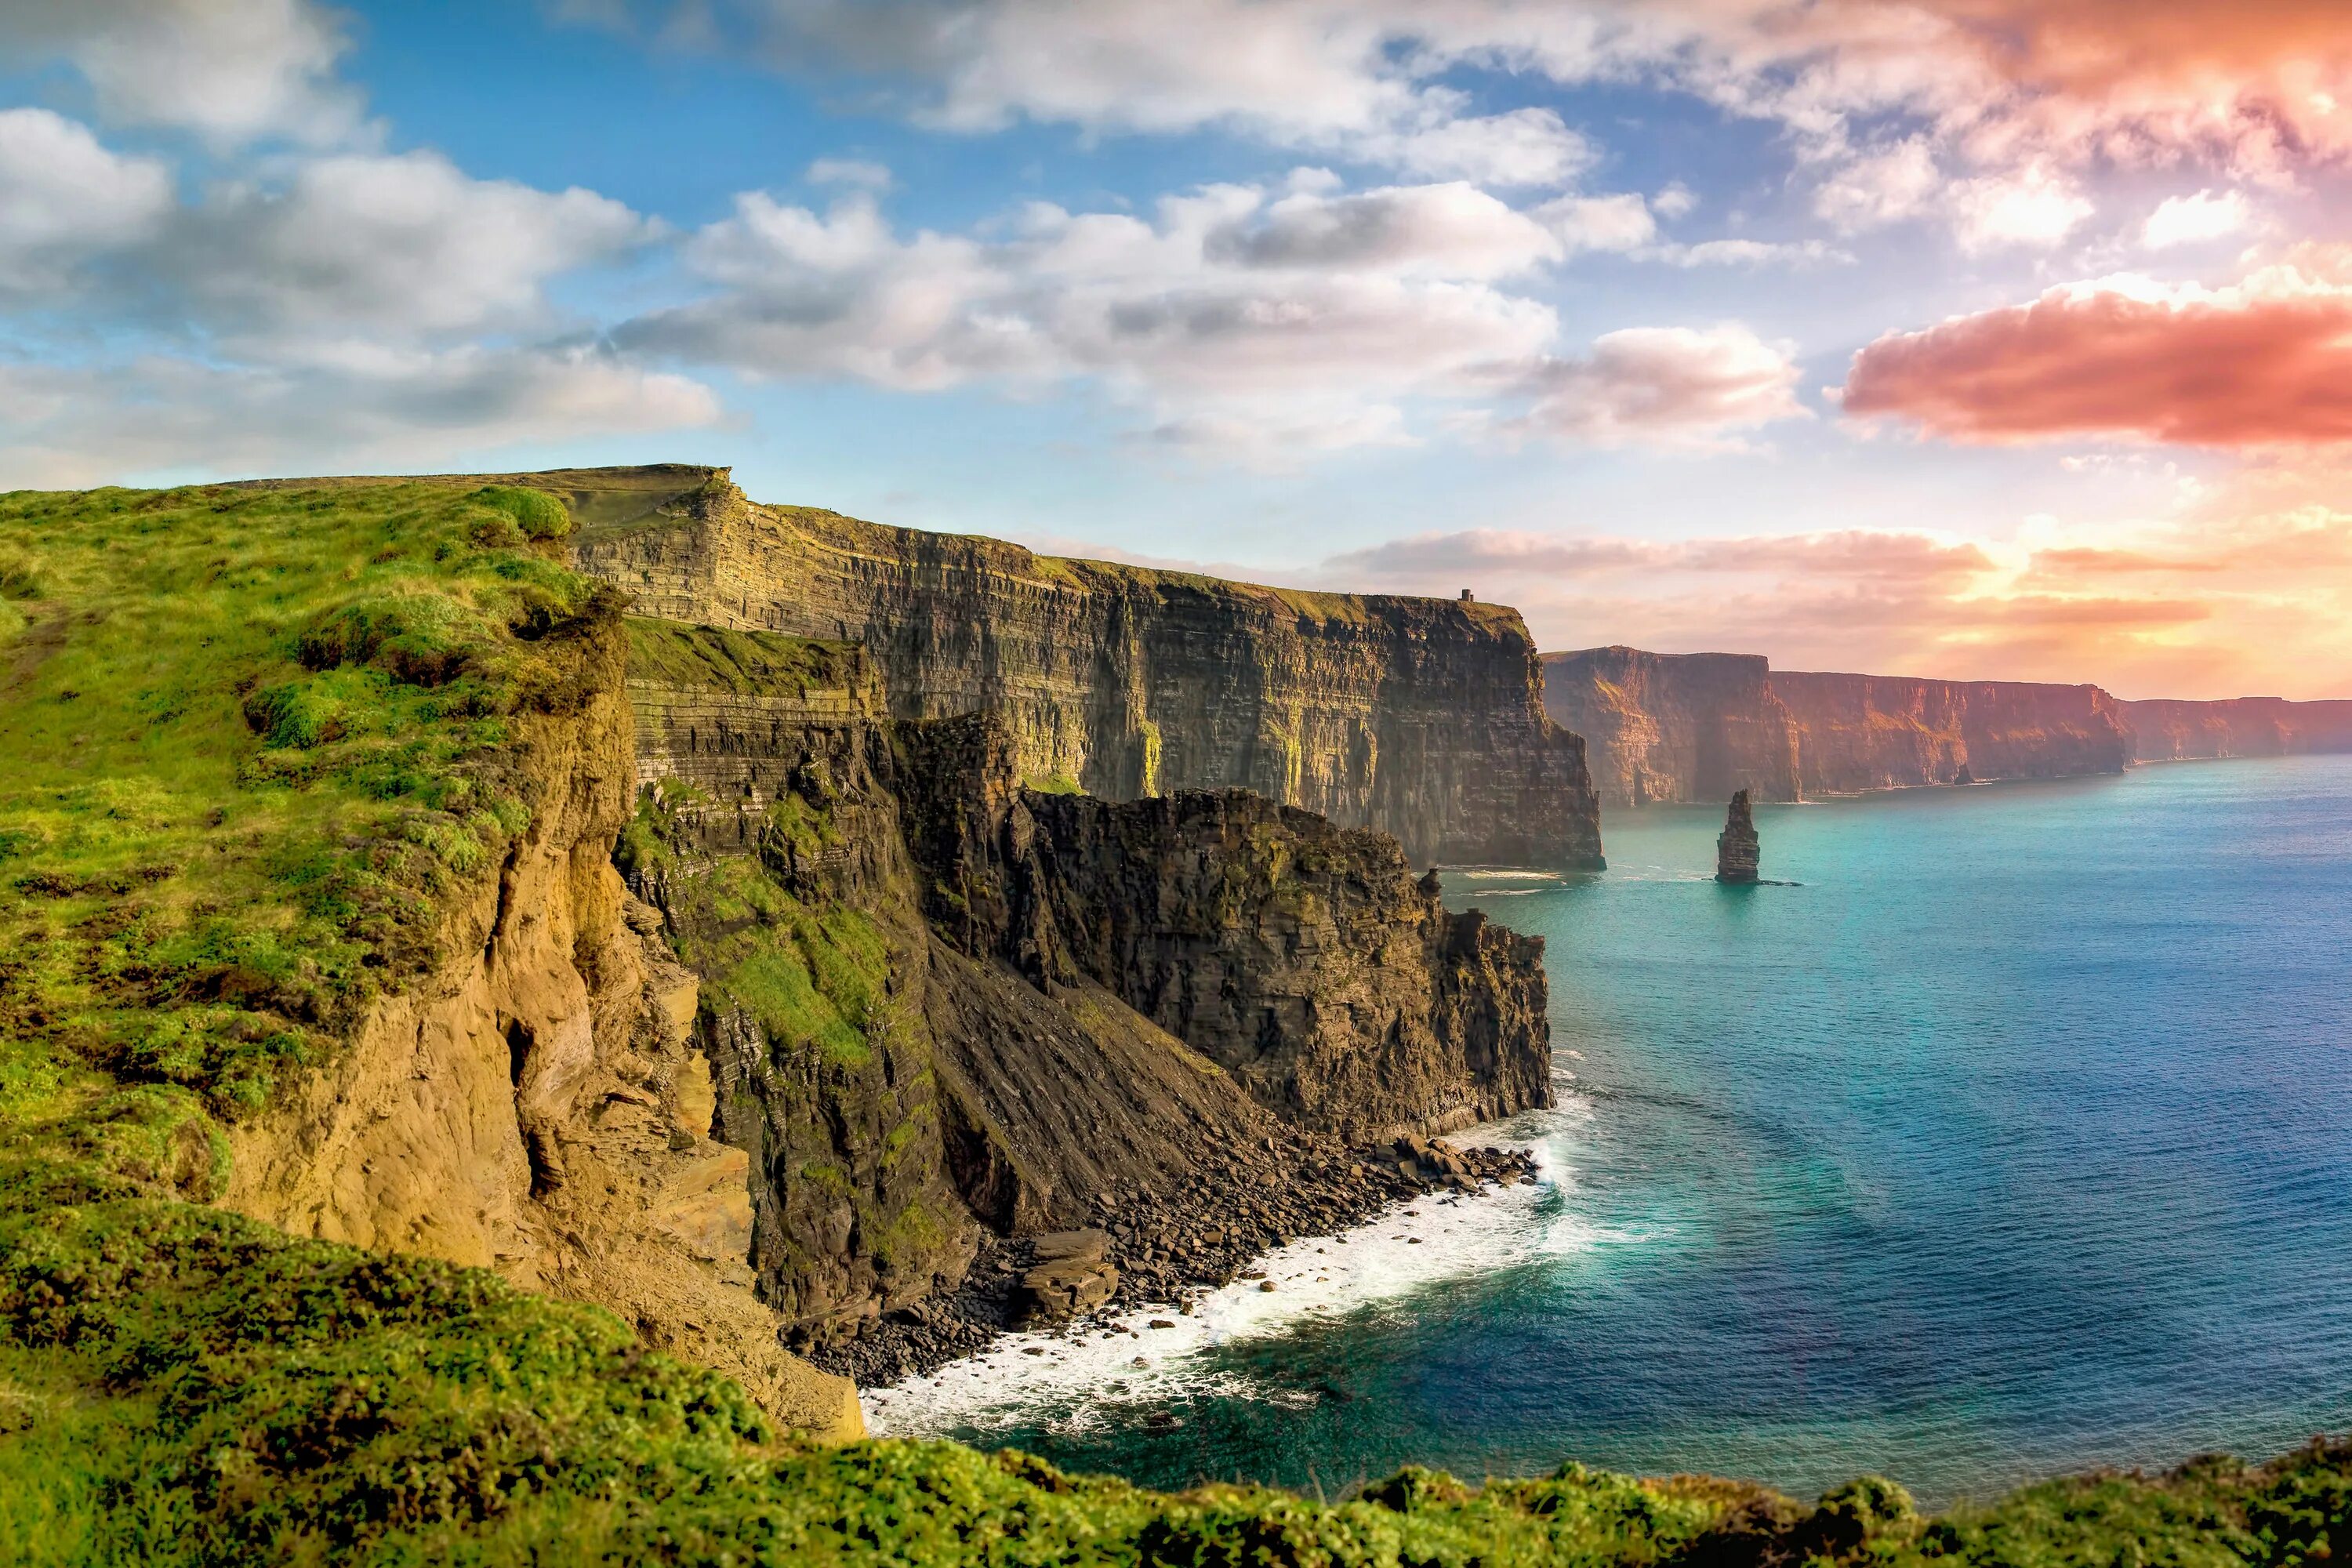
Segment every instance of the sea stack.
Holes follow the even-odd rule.
[[[1735,794],[1730,803],[1725,828],[1718,837],[1717,882],[1729,884],[1755,884],[1759,879],[1759,843],[1753,821],[1748,790],[1742,789]]]

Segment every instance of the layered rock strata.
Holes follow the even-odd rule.
[[[577,567],[629,591],[641,612],[664,618],[856,643],[866,648],[900,720],[938,720],[985,710],[1000,715],[1012,739],[1018,778],[1121,801],[1191,788],[1239,788],[1396,837],[1414,861],[1580,867],[1601,864],[1598,815],[1580,740],[1546,717],[1534,647],[1516,610],[1470,602],[1309,594],[1096,562],[1056,559],[993,541],[877,526],[821,510],[751,505],[719,470],[659,472],[679,493],[646,511],[646,471],[615,469],[608,481],[627,502],[599,502],[594,474],[568,477],[591,520],[573,545]]]
[[[485,1267],[531,1289],[605,1306],[630,1321],[648,1345],[728,1372],[791,1426],[841,1439],[863,1433],[853,1387],[783,1352],[748,1266],[753,1215],[745,1152],[713,1139],[714,1091],[705,1055],[688,1047],[699,987],[659,937],[659,914],[630,896],[610,861],[614,837],[629,810],[635,775],[619,618],[590,626],[581,646],[583,705],[577,712],[516,717],[531,824],[503,864],[451,903],[440,947],[454,956],[431,975],[378,1003],[330,1067],[292,1086],[283,1104],[232,1130],[231,1186],[223,1203],[297,1234]]]
[[[1549,1093],[1540,944],[1444,910],[1391,840],[1244,795],[1192,795],[1118,804],[1025,789],[1009,728],[981,715],[929,721],[894,720],[867,649],[852,645],[640,621],[632,626],[640,810],[621,847],[632,888],[663,910],[679,952],[702,978],[698,1030],[717,1075],[718,1131],[751,1152],[756,1211],[751,1255],[764,1297],[829,1363],[880,1379],[970,1345],[972,1329],[1036,1310],[1035,1263],[1002,1238],[1093,1226],[1106,1228],[1108,1276],[1038,1282],[1069,1310],[1109,1289],[1167,1289],[1187,1266],[1145,1239],[1218,1213],[1246,1214],[1276,1172],[1305,1214],[1357,1218],[1386,1196],[1340,1136],[1466,1121],[1546,1101]]]
[[[2157,700],[2123,702],[2124,718],[2133,732],[2134,760],[2146,762],[2352,752],[2352,700],[2296,701],[2257,697],[2206,701]]]
[[[1659,655],[1620,646],[1543,657],[1546,708],[1557,722],[1583,737],[1596,793],[1605,807],[1696,803],[1746,789],[1764,800],[1794,800],[1799,795],[1799,725],[1773,691],[1767,661],[1759,656],[1724,654]]]
[[[1663,656],[1614,647],[1545,656],[1546,703],[1560,722],[1585,725],[1601,800],[1611,806],[1694,801],[1743,787],[1757,800],[1785,801],[1897,787],[2118,773],[2135,758],[2134,737],[2123,704],[2097,687],[2016,682],[1956,682],[1902,677],[1770,671],[1760,658],[1727,655]]]

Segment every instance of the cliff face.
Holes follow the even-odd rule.
[[[1246,1161],[1287,1124],[1351,1133],[1463,1122],[1546,1100],[1548,1056],[1540,943],[1444,910],[1391,840],[1244,795],[1188,795],[1122,804],[1034,792],[1019,784],[1013,731],[992,716],[895,720],[865,648],[763,634],[638,622],[631,626],[640,810],[621,848],[632,886],[665,910],[680,954],[701,976],[699,1035],[717,1072],[719,1129],[751,1153],[755,1218],[751,1256],[764,1296],[805,1339],[824,1342],[958,1286],[983,1227],[1009,1234],[1084,1222],[1111,1194],[1191,1186]]]
[[[1770,683],[1799,729],[1799,791],[1814,795],[1914,785],[2119,773],[2132,761],[2131,738],[2117,701],[2097,687],[2013,682],[1967,682],[1823,673],[1774,672]]]
[[[2298,702],[2273,698],[2245,698],[2210,701],[2154,700],[2124,702],[2121,706],[2134,734],[2134,758],[2143,761],[2270,756],[2352,751],[2352,701],[2334,700]]]
[[[1394,840],[1240,792],[1190,792],[1129,804],[1022,791],[965,846],[949,875],[951,885],[989,887],[974,939],[1044,986],[1093,983],[1231,1071],[1258,1101],[1293,1122],[1359,1140],[1471,1124],[1548,1102],[1549,1038],[1541,942],[1490,925],[1481,912],[1446,913],[1433,879],[1416,880]]]
[[[712,1139],[713,1081],[704,1056],[689,1047],[698,987],[658,937],[659,915],[629,895],[610,860],[635,780],[618,618],[611,617],[582,641],[578,712],[518,718],[514,752],[530,825],[502,863],[448,904],[439,946],[453,956],[429,975],[373,1005],[328,1069],[301,1078],[266,1114],[229,1129],[231,1178],[223,1204],[299,1235],[482,1267],[531,1289],[618,1311],[649,1345],[727,1372],[791,1426],[841,1439],[863,1434],[854,1388],[782,1352],[749,1268],[752,1215],[746,1153]]]
[[[1040,556],[1009,543],[877,526],[824,511],[751,505],[719,471],[656,512],[614,508],[576,538],[578,568],[630,591],[640,612],[659,617],[859,643],[868,650],[898,718],[928,721],[987,710],[1003,718],[1020,776],[1121,801],[1182,789],[1238,787],[1398,837],[1412,859],[1587,867],[1601,863],[1597,810],[1580,740],[1545,716],[1535,650],[1516,611],[1465,602],[1302,594],[1171,573]],[[583,500],[598,480],[578,475]]]
[[[1557,719],[1587,735],[1602,801],[1613,805],[1704,800],[1745,788],[1757,800],[1783,801],[1894,787],[2120,772],[2134,758],[2133,737],[2123,705],[2096,687],[2011,682],[1953,682],[1902,677],[1771,671],[1760,657],[1724,655],[1660,656],[1622,647],[1545,656],[1546,703]]]
[[[1725,654],[1661,655],[1619,647],[1543,656],[1546,708],[1555,721],[1584,738],[1596,792],[1604,807],[1716,800],[1743,788],[1766,800],[1793,800],[1798,795],[1798,725],[1773,690],[1766,659],[1757,656]]]

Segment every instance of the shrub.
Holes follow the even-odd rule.
[[[488,486],[475,492],[474,500],[509,518],[521,537],[533,540],[552,540],[565,537],[572,530],[572,517],[562,500],[543,491],[514,486]]]

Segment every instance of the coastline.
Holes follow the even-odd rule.
[[[1244,1279],[1263,1282],[1265,1260],[1293,1247],[1329,1240],[1416,1202],[1482,1198],[1538,1183],[1537,1159],[1526,1150],[1406,1133],[1384,1144],[1351,1145],[1323,1135],[1288,1130],[1268,1135],[1242,1159],[1198,1173],[1181,1190],[1096,1196],[1083,1231],[1099,1234],[1102,1256],[1117,1275],[1107,1300],[1062,1321],[1027,1326],[1022,1279],[1037,1261],[1037,1237],[988,1237],[961,1289],[887,1314],[863,1335],[806,1352],[819,1368],[850,1377],[861,1389],[885,1386],[981,1355],[1005,1336],[1032,1332],[1056,1339],[1085,1333],[1139,1313],[1189,1316],[1197,1299]]]
[[[1133,1422],[1147,1430],[1178,1430],[1185,1422],[1171,1406],[1199,1394],[1245,1394],[1248,1379],[1217,1368],[1208,1352],[1320,1320],[1334,1320],[1433,1284],[1478,1273],[1559,1247],[1551,1232],[1563,1184],[1541,1151],[1559,1110],[1548,1109],[1470,1131],[1527,1176],[1522,1181],[1481,1184],[1475,1192],[1430,1189],[1393,1196],[1329,1234],[1298,1236],[1255,1254],[1221,1279],[1202,1279],[1159,1300],[1124,1296],[1097,1311],[1052,1328],[1001,1330],[974,1353],[932,1365],[889,1383],[861,1386],[860,1400],[869,1430],[879,1436],[958,1436],[975,1441],[1034,1422],[1048,1409],[1055,1426],[1073,1432],[1112,1422]]]

